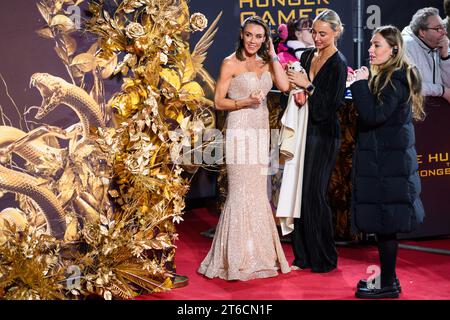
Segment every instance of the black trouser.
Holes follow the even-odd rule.
[[[381,272],[381,287],[391,286],[393,284],[396,277],[396,262],[398,246],[398,240],[396,234],[377,234],[379,255]]]
[[[336,268],[338,257],[334,239],[334,230],[332,220],[332,212],[328,202],[328,187],[331,174],[334,167],[339,149],[339,140],[333,137],[323,137],[319,135],[311,135],[307,137],[305,156],[303,182],[301,215],[299,219],[294,219],[294,230],[292,236],[292,245],[295,259],[293,264],[301,268],[310,268],[314,272],[328,272]]]

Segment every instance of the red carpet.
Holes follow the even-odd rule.
[[[378,254],[376,248],[372,246],[364,247],[338,247],[339,255],[338,268],[327,274],[316,274],[309,271],[294,271],[288,274],[280,274],[278,277],[241,282],[237,281],[229,282],[219,279],[209,279],[197,274],[196,270],[208,251],[212,240],[201,236],[199,232],[206,231],[217,223],[218,217],[212,214],[205,209],[198,209],[185,213],[185,221],[178,226],[179,240],[176,244],[178,248],[176,255],[177,273],[189,277],[189,285],[169,292],[142,296],[137,299],[156,300],[305,300],[316,299],[325,300],[336,299],[341,300],[354,299],[354,288],[358,280],[370,276],[366,273],[367,267],[378,264]],[[397,265],[397,273],[403,289],[400,299],[409,300],[433,300],[450,299],[450,256],[446,255],[434,254],[404,249],[399,249],[399,253]],[[444,249],[450,247],[450,238],[440,240],[414,242],[410,241],[400,242],[405,244]],[[286,256],[290,263],[293,259],[290,244],[283,244]]]

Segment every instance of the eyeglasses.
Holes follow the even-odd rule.
[[[434,30],[439,33],[442,33],[446,31],[446,28],[443,26],[439,26],[437,27],[432,27],[434,28],[428,27],[424,28],[427,30]]]
[[[312,28],[300,28],[302,29],[297,29],[297,31],[309,31],[307,32],[312,33]]]

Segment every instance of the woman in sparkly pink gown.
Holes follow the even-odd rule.
[[[241,28],[239,45],[235,53],[224,59],[216,87],[215,104],[217,109],[229,111],[227,119],[226,144],[226,157],[228,181],[228,196],[216,230],[215,236],[210,250],[197,271],[210,278],[218,277],[227,280],[246,280],[278,276],[278,270],[284,273],[290,272],[290,268],[283,252],[267,193],[267,178],[269,167],[269,150],[270,132],[266,97],[274,82],[281,91],[289,91],[289,81],[274,51],[268,27],[259,17],[254,16],[245,20]]]

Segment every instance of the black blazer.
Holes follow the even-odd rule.
[[[352,208],[352,218],[354,230],[369,233],[391,234],[401,232],[412,232],[424,219],[424,210],[420,198],[421,186],[418,170],[417,154],[415,148],[415,136],[412,118],[412,108],[409,98],[409,88],[406,77],[406,72],[402,70],[394,71],[391,82],[383,90],[380,98],[381,102],[370,92],[367,81],[357,81],[351,87],[352,94],[358,114],[358,129],[356,149],[353,160],[352,177],[353,185]]]

